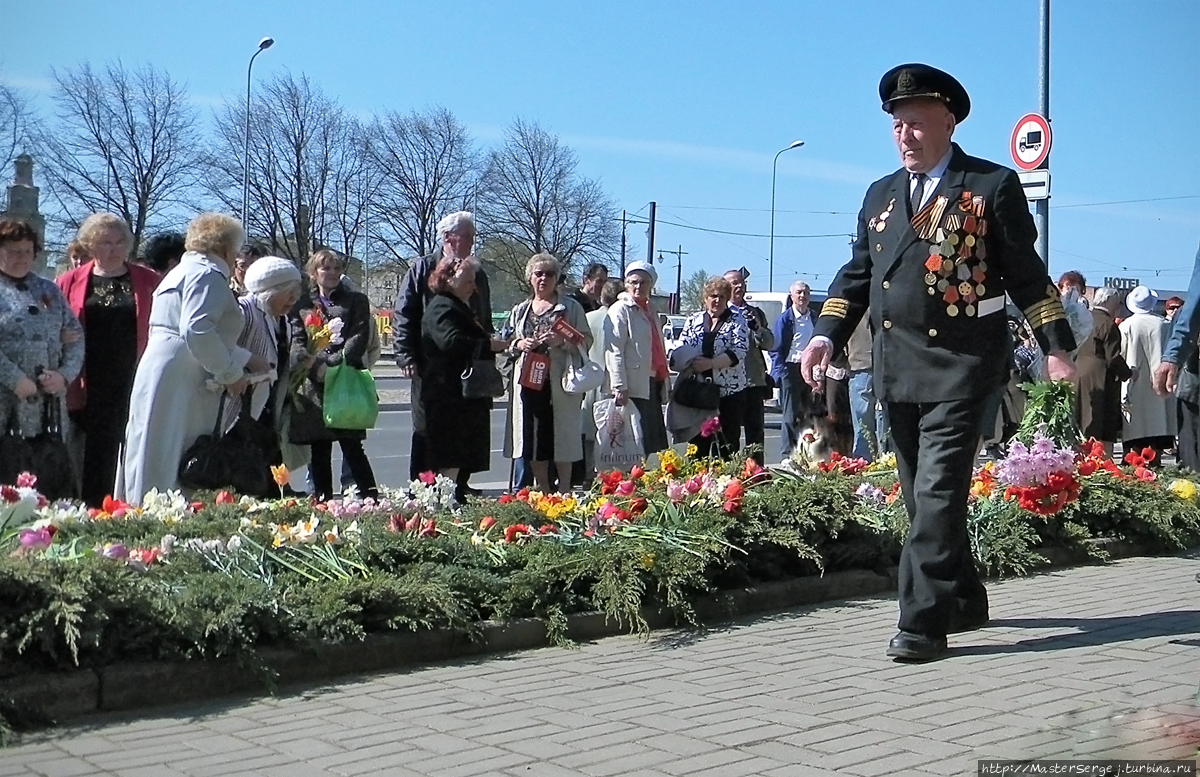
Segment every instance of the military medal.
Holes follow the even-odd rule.
[[[965,305],[964,311],[965,315],[972,318],[975,314],[975,306],[971,304]]]
[[[953,304],[949,304],[947,308],[947,314],[952,317],[956,317],[959,312],[957,305]]]

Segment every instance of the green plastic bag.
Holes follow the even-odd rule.
[[[328,367],[326,372],[323,399],[323,418],[326,426],[332,429],[365,430],[374,428],[379,414],[378,401],[374,379],[369,371],[356,369],[344,363]]]

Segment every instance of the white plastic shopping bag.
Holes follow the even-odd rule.
[[[639,415],[632,401],[619,407],[611,397],[596,402],[593,408],[593,415],[597,429],[595,455],[597,470],[610,470],[628,471],[644,460],[644,447]]]

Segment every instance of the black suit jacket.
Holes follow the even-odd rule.
[[[421,350],[421,326],[425,307],[434,295],[428,285],[429,278],[443,254],[440,248],[433,253],[420,258],[410,266],[405,276],[402,289],[395,300],[392,326],[394,355],[398,367],[414,366],[418,369],[424,365]],[[490,288],[487,276],[482,267],[476,273],[476,292],[471,296],[470,307],[487,333],[494,332],[491,317]]]
[[[1010,344],[1005,306],[1005,293],[1025,312],[1044,351],[1071,350],[1075,345],[1058,294],[1034,248],[1036,231],[1019,179],[1013,171],[986,160],[967,156],[955,143],[949,166],[921,212],[908,219],[909,175],[903,168],[871,185],[859,215],[852,259],[838,274],[821,309],[814,332],[832,339],[835,354],[843,349],[868,306],[872,331],[874,388],[879,399],[892,402],[933,402],[985,397],[1007,381]]]

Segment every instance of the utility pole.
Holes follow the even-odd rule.
[[[656,202],[652,200],[649,204],[649,217],[647,233],[648,241],[646,259],[648,263],[653,264],[654,258],[655,231],[656,215]]]
[[[1049,123],[1050,119],[1050,0],[1040,0],[1039,90],[1039,112]],[[1035,204],[1035,224],[1037,232],[1037,250],[1049,272],[1049,222],[1049,199],[1038,199]],[[1042,166],[1049,169],[1049,154]]]
[[[626,212],[623,208],[621,220],[621,241],[620,260],[621,278],[625,278],[626,258]]]
[[[675,297],[675,304],[670,312],[673,314],[678,314],[681,307],[682,262],[682,256],[687,254],[682,249],[681,243],[677,251],[659,249],[658,263],[665,261],[662,255],[664,253],[677,255],[677,283]]]

